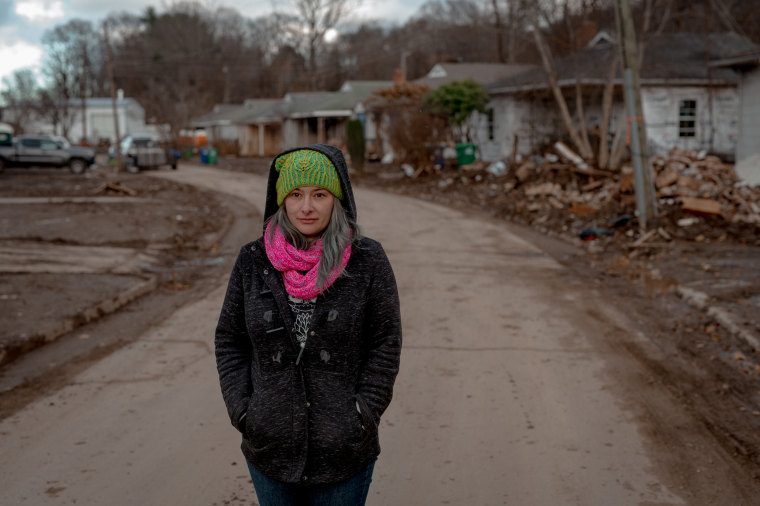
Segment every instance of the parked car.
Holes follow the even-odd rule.
[[[22,167],[39,166],[68,167],[72,173],[79,174],[83,173],[86,169],[95,165],[95,149],[79,146],[72,146],[64,137],[47,135],[20,135],[12,139],[10,146],[0,146],[0,172],[6,167]]]
[[[125,168],[128,172],[137,173],[142,169],[157,168],[168,165],[171,169],[176,170],[178,157],[174,150],[166,149],[162,146],[157,136],[148,134],[142,134],[140,135],[130,135],[123,138],[121,142],[121,152],[124,159]],[[114,152],[111,156],[115,156]]]

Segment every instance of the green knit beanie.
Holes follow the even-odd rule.
[[[279,156],[275,161],[275,167],[279,174],[276,184],[278,206],[282,204],[287,195],[295,188],[302,186],[314,186],[323,188],[329,191],[340,200],[343,196],[340,181],[337,171],[327,156],[320,152],[306,149],[301,149]]]

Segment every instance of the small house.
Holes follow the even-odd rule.
[[[347,120],[354,117],[365,123],[365,137],[373,135],[372,126],[365,122],[362,102],[375,90],[391,86],[391,81],[346,81],[337,92],[290,92],[280,99],[249,99],[239,105],[217,105],[211,112],[193,119],[191,124],[194,128],[206,130],[210,144],[222,142],[237,142],[240,156],[271,156],[291,147],[315,143],[325,143],[341,146],[345,143]]]
[[[640,73],[643,108],[650,152],[661,155],[673,148],[704,150],[730,158],[734,156],[738,132],[737,114],[739,109],[738,77],[731,69],[711,67],[708,63],[713,59],[747,50],[754,46],[751,42],[735,33],[669,33],[647,38]],[[499,159],[510,157],[515,149],[518,154],[528,154],[565,136],[566,132],[544,69],[536,68],[493,84],[488,87],[495,113],[494,132],[500,143]],[[555,60],[554,67],[560,87],[577,125],[576,88],[582,92],[585,122],[592,134],[600,129],[602,118],[602,94],[619,48],[609,37],[595,37],[584,50]],[[608,131],[615,132],[627,128],[624,106],[622,73],[618,65],[614,79],[614,101]]]
[[[91,144],[96,144],[100,142],[115,142],[116,136],[113,102],[110,97],[86,98],[84,105],[84,119],[81,99],[69,99],[67,108],[60,108],[67,114],[61,114],[59,124],[55,124],[45,115],[36,114],[31,118],[25,118],[24,132],[38,134],[65,135],[71,142],[78,143],[84,140]],[[118,90],[116,101],[116,115],[118,119],[119,133],[122,138],[127,135],[141,133],[161,134],[160,128],[155,125],[147,125],[145,111],[141,104],[133,98],[125,97],[122,90]],[[6,108],[3,112],[3,117],[6,121],[15,122],[15,115],[20,114],[11,108]],[[62,125],[64,121],[67,127],[64,132]]]

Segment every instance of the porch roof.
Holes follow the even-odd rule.
[[[374,90],[390,87],[394,84],[390,81],[346,81],[338,91],[332,92],[295,92],[287,94],[284,99],[287,116],[291,118],[326,117],[350,117],[354,112],[356,106],[371,95]]]
[[[216,104],[212,111],[201,116],[194,118],[191,123],[193,127],[202,127],[219,126],[232,124],[235,118],[242,112],[243,108],[242,104]]]
[[[760,66],[760,49],[728,56],[730,57],[715,60],[710,63],[711,68],[712,67],[751,68]]]

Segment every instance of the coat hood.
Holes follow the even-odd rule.
[[[293,148],[286,150],[274,157],[271,163],[270,168],[267,186],[265,209],[264,218],[264,224],[278,210],[276,185],[279,174],[276,169],[275,164],[275,160],[281,156],[291,152],[306,149],[316,151],[325,155],[333,164],[338,174],[343,195],[341,202],[351,218],[356,222],[357,216],[354,198],[349,178],[347,165],[341,150],[334,146],[322,144],[313,144]]]

